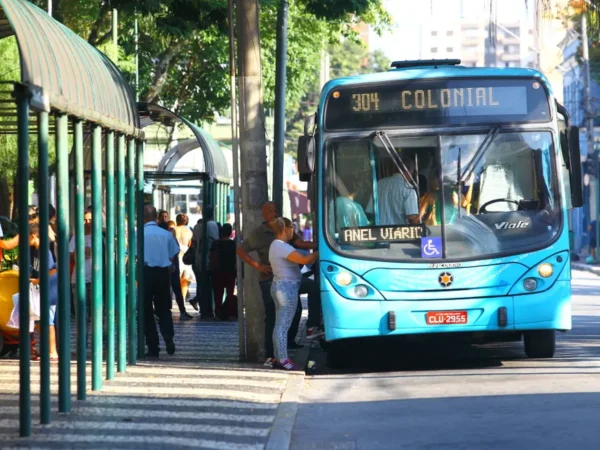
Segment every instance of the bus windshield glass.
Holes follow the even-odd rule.
[[[410,137],[384,134],[386,138],[328,139],[325,144],[325,230],[329,244],[339,252],[359,257],[393,260],[435,259],[458,260],[501,256],[530,251],[550,243],[557,237],[561,226],[561,213],[552,137],[551,133],[544,131],[513,132],[491,127],[488,133],[472,134],[433,134],[428,136]]]

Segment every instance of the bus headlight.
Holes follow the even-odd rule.
[[[363,285],[359,285],[354,288],[354,292],[355,296],[359,298],[363,298],[367,296],[368,294],[368,290],[367,286]]]
[[[526,278],[523,282],[523,286],[525,290],[530,291],[534,291],[537,287],[537,281],[533,278]]]
[[[352,283],[353,279],[352,275],[348,272],[342,271],[341,272],[335,275],[335,282],[339,285],[344,287],[349,285]]]
[[[541,277],[545,278],[549,278],[553,273],[553,266],[548,263],[544,263],[538,266],[538,272]]]

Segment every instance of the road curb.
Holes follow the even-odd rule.
[[[600,267],[596,268],[597,267],[592,267],[588,265],[584,264],[576,263],[571,263],[571,268],[573,269],[580,270],[592,273],[598,276],[600,276]]]
[[[268,440],[265,446],[265,450],[287,450],[290,448],[293,429],[298,409],[299,400],[304,386],[305,372],[312,342],[306,340],[303,342],[304,346],[296,352],[295,363],[302,370],[290,372],[285,389],[281,399],[275,419],[272,425]]]

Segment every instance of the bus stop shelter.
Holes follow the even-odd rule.
[[[116,65],[108,58],[66,27],[49,17],[47,13],[25,0],[0,0],[0,39],[16,39],[20,61],[20,78],[0,84],[0,133],[16,136],[18,160],[16,196],[18,200],[20,324],[18,333],[20,366],[20,435],[29,436],[31,432],[31,398],[29,312],[29,276],[30,266],[29,245],[28,186],[30,179],[30,135],[37,141],[38,155],[40,249],[48,248],[49,174],[48,156],[51,142],[56,145],[57,209],[58,226],[57,243],[59,375],[58,410],[69,413],[71,406],[71,381],[70,256],[68,247],[72,231],[76,237],[75,266],[78,281],[75,290],[77,341],[77,399],[86,400],[86,331],[85,256],[83,223],[84,207],[84,139],[89,136],[91,155],[92,203],[93,217],[101,217],[102,203],[106,203],[106,246],[102,246],[102,220],[93,220],[91,328],[92,340],[92,390],[101,390],[104,377],[112,379],[116,371],[125,372],[127,362],[135,364],[138,354],[143,355],[143,303],[135,300],[143,297],[141,277],[136,291],[136,273],[140,268],[131,256],[126,262],[126,249],[137,249],[138,259],[143,260],[143,203],[143,162],[144,136],[133,92]],[[40,420],[44,425],[50,421],[49,298],[49,253],[42,251],[40,255],[40,291],[41,307],[40,350]],[[103,362],[103,320],[106,320],[106,356]],[[69,176],[69,152],[74,155],[73,180]],[[102,189],[102,163],[105,164],[106,190]],[[74,205],[69,200],[70,184],[74,186]],[[103,258],[107,266],[103,274]],[[103,293],[104,277],[107,288]]]
[[[192,189],[196,186],[202,197],[202,206],[212,206],[214,213],[214,220],[221,223],[226,223],[232,196],[231,189],[232,179],[226,159],[218,142],[207,132],[187,119],[161,106],[153,104],[141,103],[138,105],[140,116],[140,127],[145,128],[154,124],[169,126],[178,123],[186,125],[192,133],[194,137],[180,142],[167,151],[159,163],[156,171],[145,171],[144,178],[147,184],[152,184],[153,188],[167,191],[169,187],[184,185]],[[178,164],[187,154],[199,151],[202,155],[202,165],[193,171],[182,171],[178,170]],[[245,354],[245,342],[243,312],[243,302],[238,302],[239,342],[240,356],[243,360]],[[212,305],[212,289],[202,289],[202,296],[201,303]],[[208,239],[203,239],[202,257],[203,265],[207,260],[209,249],[207,245]],[[208,285],[207,267],[201,267],[204,278],[196,281]],[[207,221],[202,221],[204,237],[207,233]]]

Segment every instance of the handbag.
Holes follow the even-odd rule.
[[[185,253],[182,258],[182,262],[187,265],[191,266],[195,264],[196,249],[195,245],[188,248],[188,249]]]

